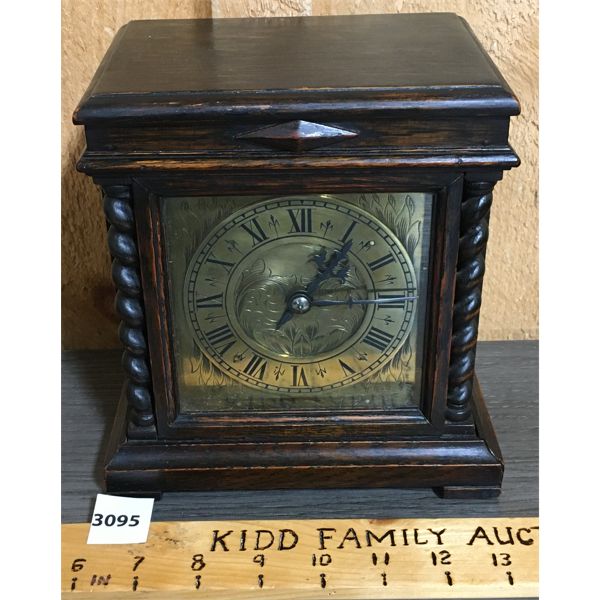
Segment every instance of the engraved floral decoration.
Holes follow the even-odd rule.
[[[420,258],[417,252],[422,233],[422,220],[417,217],[415,201],[410,194],[390,194],[384,195],[374,194],[360,196],[359,205],[373,214],[378,219],[390,227],[406,250],[417,272],[419,271],[417,262]],[[413,348],[416,342],[416,333],[414,328],[403,346],[387,364],[369,379],[370,383],[399,381],[405,383],[412,383],[414,376],[414,353]]]

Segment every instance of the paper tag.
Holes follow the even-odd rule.
[[[145,543],[147,540],[154,502],[154,498],[133,498],[98,494],[96,500],[88,537],[87,544],[118,544]]]

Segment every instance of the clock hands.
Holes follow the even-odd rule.
[[[288,298],[285,309],[274,329],[279,330],[283,325],[293,318],[294,314],[304,314],[313,306],[338,306],[345,305],[350,308],[354,305],[374,305],[397,304],[405,301],[416,300],[419,296],[407,296],[387,297],[372,299],[354,299],[350,297],[345,300],[326,300],[312,299],[313,295],[324,281],[331,278],[337,278],[344,282],[349,272],[349,267],[345,261],[352,245],[352,240],[348,240],[339,251],[334,250],[328,260],[326,250],[322,249],[313,259],[317,265],[318,273],[308,284],[304,290],[297,291]]]
[[[371,299],[355,299],[351,297],[345,300],[325,300],[313,299],[312,297],[322,283],[331,278],[337,278],[344,282],[349,272],[349,267],[345,261],[352,245],[352,240],[348,240],[339,251],[334,250],[328,260],[326,250],[322,249],[313,259],[317,265],[318,273],[308,284],[304,290],[297,291],[288,298],[285,310],[274,328],[278,331],[282,326],[293,318],[294,314],[304,314],[313,306],[341,306],[345,305],[350,308],[354,305],[379,305],[392,304],[412,300],[416,300],[419,296],[402,296]]]
[[[339,251],[334,250],[328,260],[326,260],[326,252],[324,249],[312,259],[317,265],[318,274],[308,283],[305,289],[295,293],[288,299],[286,308],[276,325],[275,329],[278,330],[296,314],[301,314],[307,312],[311,306],[311,298],[314,293],[325,280],[332,278],[337,278],[344,282],[349,272],[349,268],[347,264],[342,264],[346,259],[353,242],[350,238],[342,247]]]

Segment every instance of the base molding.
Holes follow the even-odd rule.
[[[109,493],[158,496],[161,492],[257,489],[331,488],[431,488],[442,498],[489,498],[499,495],[503,472],[503,463],[495,436],[479,387],[475,384],[473,404],[476,433],[469,435],[446,434],[436,437],[401,439],[387,441],[240,443],[211,444],[170,440],[129,440],[126,435],[126,399],[122,396],[116,418],[105,469],[106,488]]]

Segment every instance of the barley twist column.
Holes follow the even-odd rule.
[[[485,269],[485,253],[488,237],[488,229],[489,215],[492,202],[492,192],[495,182],[481,181],[466,181],[461,208],[460,236],[453,316],[453,323],[448,386],[446,418],[454,423],[467,420],[471,414],[471,401],[475,361],[475,347],[477,340],[483,278]]]
[[[112,267],[112,277],[117,289],[115,304],[118,315],[122,319],[119,328],[119,337],[125,348],[122,358],[122,365],[127,375],[126,391],[128,404],[128,437],[141,439],[156,438],[155,420],[152,403],[152,386],[146,341],[142,291],[140,276],[133,209],[130,188],[126,186],[104,186],[104,211],[110,226],[108,232],[108,243],[113,260]]]

